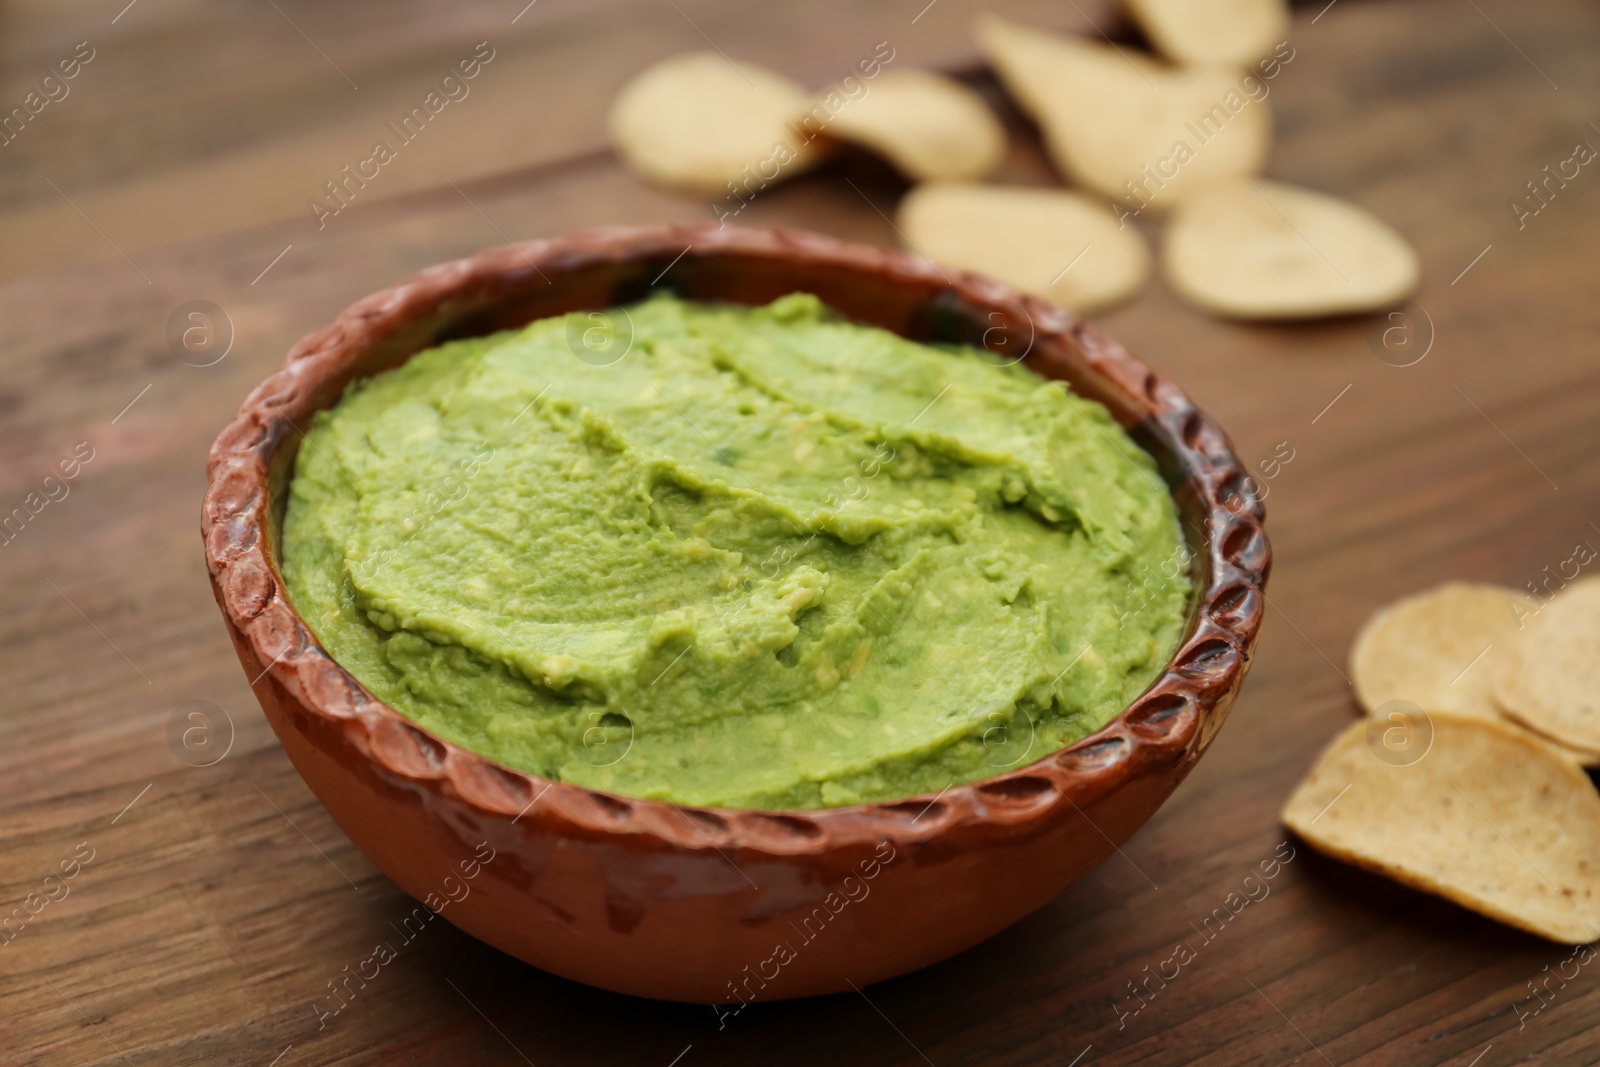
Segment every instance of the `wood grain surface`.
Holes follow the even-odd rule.
[[[1600,148],[1600,12],[1580,0],[1334,0],[1296,8],[1292,61],[1271,85],[1278,135],[1268,173],[1348,197],[1393,223],[1420,250],[1425,282],[1407,316],[1248,327],[1203,318],[1159,284],[1101,323],[1221,420],[1247,461],[1294,453],[1266,485],[1276,564],[1259,656],[1231,721],[1193,775],[1121,854],[1012,930],[945,964],[850,995],[753,1007],[720,1028],[711,1008],[632,1001],[537,972],[439,923],[426,928],[334,1017],[313,1008],[414,906],[349,844],[297,777],[256,709],[208,592],[196,526],[207,445],[245,394],[297,339],[353,300],[414,270],[494,243],[598,224],[710,217],[708,205],[648,188],[618,166],[604,140],[603,112],[617,85],[648,61],[707,43],[820,86],[888,39],[899,63],[962,72],[1003,107],[967,32],[974,12],[989,5],[1033,23],[1126,39],[1125,23],[1105,2],[736,4],[728,0],[408,0],[401,2],[32,0],[0,5],[0,110],[7,111],[82,41],[95,50],[69,87],[0,152],[0,514],[20,505],[66,457],[93,456],[0,550],[0,912],[58,896],[0,940],[0,1062],[23,1064],[775,1064],[1588,1064],[1600,1061],[1596,969],[1542,986],[1571,953],[1283,843],[1278,808],[1323,744],[1356,713],[1344,660],[1355,629],[1381,603],[1452,576],[1522,586],[1600,539],[1600,302],[1595,301],[1600,173],[1586,166],[1520,224],[1509,204],[1583,142]],[[738,218],[889,245],[900,182],[876,161],[852,156],[762,195]],[[481,40],[495,53],[457,103],[320,230],[305,203]],[[218,361],[177,359],[167,340],[169,315],[193,299],[224,308],[232,343]],[[1195,928],[1265,860],[1291,854],[1261,898],[1209,939]],[[1009,112],[1014,144],[1003,181],[1053,182],[1030,128]],[[210,707],[210,767],[175,739]],[[1195,955],[1174,978],[1132,996],[1183,940]],[[1392,326],[1418,363],[1373,339]]]

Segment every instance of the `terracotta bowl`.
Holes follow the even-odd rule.
[[[603,229],[498,248],[433,268],[355,304],[291,349],[282,368],[251,393],[211,451],[201,526],[213,589],[247,677],[293,764],[350,839],[397,885],[468,933],[538,967],[584,983],[637,996],[706,1003],[783,999],[858,988],[953,956],[1029,914],[1105,859],[1149,818],[1193,766],[1221,726],[1243,681],[1261,620],[1270,553],[1260,506],[1225,434],[1172,384],[1071,314],[1005,286],[896,252],[803,233],[706,226]],[[279,535],[297,448],[312,414],[336,403],[346,386],[450,338],[482,334],[577,309],[600,309],[640,299],[656,285],[693,299],[759,304],[795,290],[810,291],[845,316],[920,340],[975,343],[1101,402],[1161,464],[1194,551],[1195,595],[1182,645],[1151,687],[1105,728],[1069,748],[994,778],[899,802],[786,813],[695,809],[597,792],[507,769],[428,733],[377,700],[323,650],[285,593],[278,563]]]

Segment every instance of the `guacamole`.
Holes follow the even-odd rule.
[[[900,798],[1002,773],[1038,759],[1104,725],[1150,682],[1174,650],[1187,614],[1188,563],[1171,498],[1153,463],[1099,405],[979,350],[931,347],[843,320],[800,292],[760,308],[700,304],[663,296],[624,309],[539,320],[518,331],[449,342],[359,385],[314,423],[299,452],[282,535],[283,569],[291,597],[328,652],[379,698],[426,729],[510,767],[596,789],[693,805],[770,809],[812,808]]]

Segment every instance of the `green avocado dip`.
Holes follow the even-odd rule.
[[[520,330],[447,343],[352,388],[335,408],[318,416],[299,452],[282,534],[283,570],[292,599],[328,652],[380,699],[424,728],[509,767],[599,790],[699,806],[796,810],[902,798],[1018,768],[1097,730],[1144,689],[1173,653],[1186,618],[1189,564],[1171,498],[1153,463],[1099,405],[976,349],[931,347],[843,320],[799,292],[757,309],[656,298],[624,309],[539,320]]]

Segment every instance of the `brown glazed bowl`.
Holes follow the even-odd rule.
[[[956,955],[1040,907],[1126,842],[1186,776],[1221,726],[1243,681],[1261,620],[1270,555],[1260,504],[1224,433],[1172,384],[1070,313],[989,280],[939,268],[912,255],[799,232],[704,225],[603,229],[498,248],[434,268],[356,303],[291,349],[282,368],[251,393],[211,449],[201,528],[214,592],[252,689],[293,764],[350,839],[397,885],[468,933],[548,972],[621,993],[688,1002],[729,1003],[807,996],[862,987]],[[450,338],[478,335],[577,309],[601,309],[638,300],[658,285],[692,299],[757,304],[803,289],[849,318],[920,340],[975,343],[1103,403],[1160,462],[1193,550],[1194,595],[1184,641],[1163,672],[1131,706],[1095,735],[1012,772],[930,796],[846,808],[782,813],[695,809],[597,792],[504,768],[418,728],[376,699],[324,651],[286,595],[278,564],[279,534],[297,449],[312,414],[336,403],[347,385]]]

